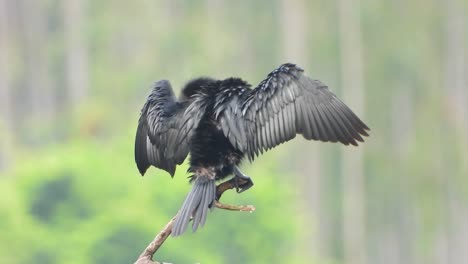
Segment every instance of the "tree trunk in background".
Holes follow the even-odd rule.
[[[300,190],[298,200],[301,204],[298,210],[302,212],[310,212],[309,214],[299,213],[299,215],[307,220],[302,224],[310,227],[308,233],[304,234],[305,241],[301,241],[298,245],[303,245],[299,253],[300,255],[320,259],[327,247],[326,239],[323,235],[320,225],[322,217],[321,202],[321,172],[320,159],[318,153],[318,147],[314,144],[307,145],[307,155],[302,155],[298,158],[301,168],[296,172],[299,176],[298,185],[304,187]],[[307,34],[308,30],[307,12],[305,0],[282,0],[280,5],[281,15],[281,24],[282,33],[280,36],[282,40],[282,48],[281,63],[290,62],[295,63],[307,70],[309,61],[307,50],[310,49],[310,45]],[[301,149],[298,153],[305,153]]]
[[[203,0],[204,5],[203,28],[201,31],[201,37],[204,41],[206,46],[209,47],[213,44],[213,37],[217,35],[218,32],[223,31],[222,25],[219,21],[225,21],[229,19],[228,15],[232,15],[232,11],[228,11],[234,2],[229,2],[229,3],[224,0]],[[215,59],[216,55],[212,53],[205,54],[205,56],[209,56],[206,60],[210,60],[212,64],[224,64],[224,65],[220,66],[210,70],[214,76],[224,76],[226,72],[230,72],[229,67],[234,66],[234,64],[238,63],[245,67],[245,60],[251,59],[250,46],[238,57],[238,60],[234,62],[229,65],[227,65]],[[243,39],[239,39],[237,44],[244,46],[245,40],[249,38],[245,38]],[[241,37],[248,35],[248,32],[242,32],[244,33]],[[243,23],[245,21],[239,21],[239,23]],[[243,28],[240,25],[239,28]]]
[[[64,6],[64,26],[65,38],[67,49],[66,53],[67,63],[66,75],[67,79],[68,95],[71,109],[74,111],[83,101],[87,97],[89,88],[88,73],[88,55],[84,31],[85,11],[85,0],[68,0],[63,2]]]
[[[282,56],[283,62],[291,62],[306,67],[308,63],[308,56],[306,47],[308,47],[307,42],[307,31],[308,33],[307,25],[305,0],[294,0],[290,1],[286,0],[282,0],[280,8],[281,12],[281,26],[282,32],[281,36],[283,41],[282,43],[283,49]]]
[[[9,62],[8,59],[8,51],[9,45],[8,41],[9,37],[8,9],[7,0],[0,0],[0,171],[4,170],[8,166],[11,161],[10,158],[12,156],[7,154],[11,151],[11,143],[13,134],[13,119],[11,105],[11,100],[10,73],[8,69]]]
[[[10,78],[8,67],[9,62],[8,54],[9,42],[8,44],[9,35],[8,30],[9,32],[7,5],[7,0],[0,0],[0,118],[0,133],[4,135],[3,131],[11,132],[12,115],[11,110],[11,95]]]
[[[447,0],[444,5],[446,9],[445,70],[443,86],[446,90],[442,92],[448,95],[445,102],[449,109],[445,114],[448,119],[453,118],[451,123],[455,132],[457,143],[456,147],[457,151],[455,158],[445,158],[444,166],[448,169],[443,170],[450,173],[441,174],[447,205],[447,209],[444,221],[445,225],[442,231],[443,242],[441,246],[445,254],[441,254],[441,263],[468,263],[468,253],[466,249],[468,248],[468,211],[464,204],[463,191],[459,185],[467,165],[465,164],[459,164],[463,159],[467,142],[465,138],[468,132],[467,123],[467,99],[466,66],[465,64],[466,54],[465,48],[467,43],[464,38],[466,21],[466,16],[463,1],[457,0]],[[446,135],[442,135],[442,141]]]
[[[381,215],[393,220],[386,222],[389,232],[388,236],[382,237],[378,236],[379,240],[378,246],[381,253],[378,257],[383,260],[381,263],[421,263],[416,258],[414,253],[418,250],[412,241],[416,240],[418,229],[412,225],[411,217],[416,216],[411,213],[416,210],[411,198],[413,194],[407,186],[411,186],[411,175],[408,175],[408,169],[404,165],[409,157],[408,148],[415,139],[412,133],[414,130],[414,103],[410,84],[408,84],[403,73],[392,91],[391,106],[391,140],[389,140],[391,151],[395,164],[403,164],[393,169],[393,173],[399,177],[392,177],[393,184],[389,185],[395,197],[391,202],[387,202],[388,208],[382,208]]]
[[[343,149],[342,169],[343,191],[343,236],[344,262],[350,264],[365,264],[367,258],[366,254],[365,215],[365,193],[363,171],[363,154],[362,147],[356,148],[349,147]],[[342,72],[343,99],[359,116],[364,117],[364,107],[363,70],[360,19],[360,5],[359,1],[346,0],[338,0],[339,29]]]
[[[185,5],[182,5],[175,1],[169,0],[163,0],[161,3],[161,8],[166,11],[165,12],[166,17],[165,18],[167,24],[168,22],[168,26],[175,25],[171,23],[177,23],[184,17],[185,9],[184,11]]]
[[[48,53],[48,49],[47,45],[48,41],[48,34],[46,25],[47,13],[46,3],[39,1],[30,1],[22,0],[21,3],[22,18],[21,19],[23,35],[23,40],[26,68],[25,75],[26,85],[28,93],[28,97],[29,105],[24,114],[27,120],[31,120],[35,122],[44,123],[52,122],[55,111],[55,105],[54,90],[50,79]]]
[[[466,111],[467,100],[466,99],[467,91],[465,73],[466,75],[466,67],[465,63],[466,55],[465,53],[464,28],[466,21],[464,21],[466,15],[463,10],[463,5],[461,0],[449,0],[445,2],[446,12],[446,35],[445,44],[446,48],[445,57],[445,76],[444,85],[447,89],[449,102],[448,103],[454,115],[456,129],[461,130],[466,129],[467,118]],[[461,133],[464,131],[457,131]],[[459,138],[463,138],[464,135]]]

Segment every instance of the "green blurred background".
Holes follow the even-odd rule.
[[[326,143],[306,142],[302,137],[268,152],[251,165],[246,162],[241,169],[255,181],[255,187],[244,193],[229,192],[222,198],[225,203],[256,205],[257,211],[251,214],[214,210],[209,216],[206,226],[196,233],[168,239],[156,256],[157,260],[178,263],[326,263],[334,264],[401,263],[468,263],[468,88],[468,2],[461,0],[328,1],[284,0],[237,1],[217,0],[192,1],[150,0],[129,1],[51,0],[0,0],[0,263],[132,263],[154,236],[177,211],[190,187],[183,165],[172,180],[166,172],[152,168],[144,178],[139,175],[133,160],[133,141],[140,110],[154,80],[169,79],[177,91],[189,79],[203,74],[219,78],[239,76],[256,85],[272,70],[284,62],[294,62],[306,69],[307,74],[328,84],[372,129],[370,138],[358,148]]]

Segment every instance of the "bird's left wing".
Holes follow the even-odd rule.
[[[216,116],[226,136],[235,147],[247,154],[251,161],[261,153],[293,138],[298,134],[302,134],[304,138],[323,141],[340,142],[346,145],[357,145],[357,141],[363,141],[362,136],[368,136],[366,131],[370,129],[354,114],[352,110],[340,100],[320,81],[311,79],[304,74],[302,69],[293,64],[284,64],[272,72],[253,90],[244,91],[237,89],[230,89],[239,92],[223,98],[228,98],[217,109]]]
[[[176,165],[182,164],[189,152],[189,147],[191,135],[194,130],[197,126],[203,112],[202,106],[197,99],[190,102],[178,102],[168,81],[162,80],[155,83],[151,93],[142,109],[138,125],[135,142],[135,161],[140,172],[143,176],[147,169],[152,165],[168,172],[173,176],[175,172]]]

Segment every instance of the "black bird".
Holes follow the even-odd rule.
[[[263,152],[292,139],[298,134],[309,140],[318,140],[326,142],[340,142],[345,145],[358,145],[358,141],[363,142],[362,136],[368,136],[368,127],[341,101],[321,82],[307,77],[299,66],[288,63],[282,65],[267,76],[255,89],[251,89],[251,85],[239,78],[230,78],[223,80],[204,78],[195,79],[186,84],[177,100],[169,82],[165,80],[155,82],[153,89],[142,109],[136,134],[135,151],[135,161],[142,176],[151,165],[169,172],[173,176],[177,165],[181,164],[190,152],[190,168],[192,189],[186,198],[176,218],[172,231],[173,236],[181,235],[185,230],[191,217],[193,217],[192,231],[205,224],[208,209],[213,207],[216,196],[216,182],[234,174],[235,183],[239,179],[243,179],[236,190],[240,193],[253,185],[252,180],[241,172],[238,167],[245,155],[251,161]]]

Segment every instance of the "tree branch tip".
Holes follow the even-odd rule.
[[[249,212],[251,213],[257,209],[252,205],[234,205],[224,204],[217,201],[215,201],[215,207],[226,210],[235,211]]]

